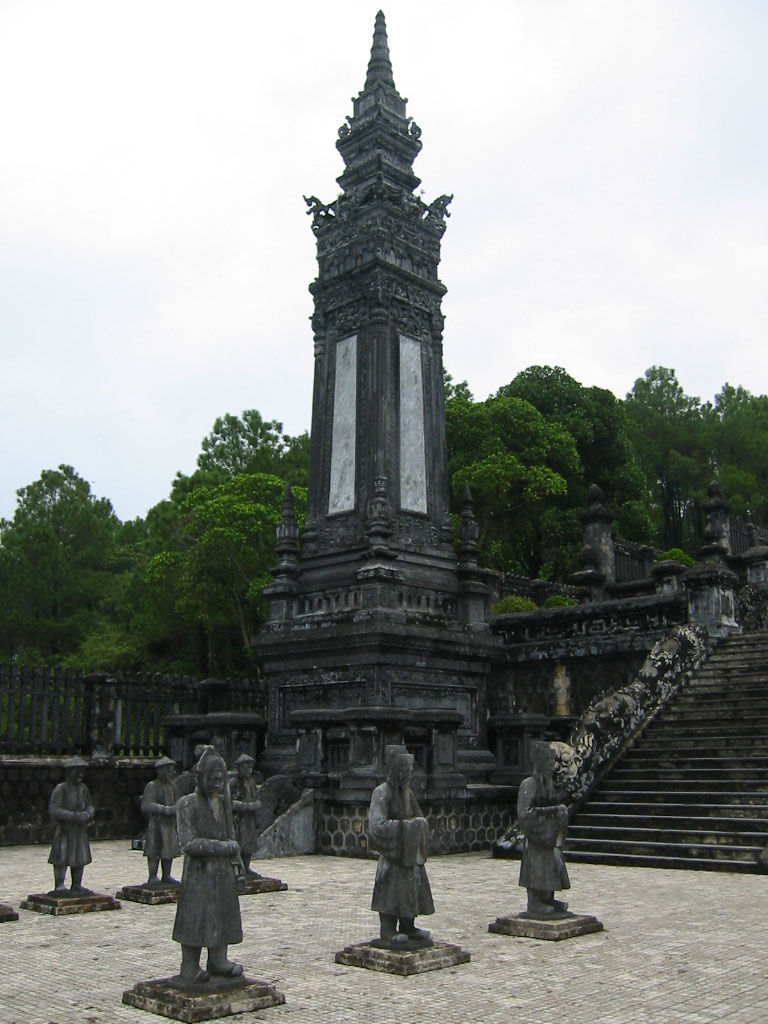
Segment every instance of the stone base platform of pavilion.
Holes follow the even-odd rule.
[[[594,916],[567,912],[548,919],[530,917],[525,913],[499,917],[487,927],[489,932],[517,937],[524,937],[554,941],[557,941],[603,930],[603,924]]]
[[[112,896],[98,893],[59,895],[52,892],[43,894],[31,894],[19,904],[22,909],[58,916],[121,909],[121,903]]]
[[[123,993],[122,1003],[189,1024],[267,1008],[285,1003],[285,994],[265,982],[243,976],[235,979],[217,978],[202,984],[191,985],[176,977],[139,982],[133,988]]]
[[[394,950],[375,945],[376,939],[347,946],[335,955],[336,963],[402,976],[407,976],[441,969],[469,962],[470,953],[453,944],[435,941],[431,946],[414,949]]]

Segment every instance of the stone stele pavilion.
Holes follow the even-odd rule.
[[[270,616],[256,643],[269,687],[268,745],[262,760],[267,770],[289,769],[323,794],[326,811],[353,821],[340,852],[364,853],[364,822],[371,790],[386,774],[383,751],[388,743],[405,743],[415,755],[420,796],[433,813],[454,817],[467,811],[467,783],[494,762],[485,735],[487,681],[500,641],[488,632],[488,577],[476,560],[478,530],[469,492],[465,492],[455,549],[450,521],[442,360],[444,286],[437,275],[450,196],[441,196],[428,205],[413,193],[420,183],[411,166],[422,147],[421,133],[395,86],[383,13],[378,12],[365,83],[335,143],[345,163],[338,197],[327,205],[313,196],[307,202],[317,243],[318,275],[313,284],[314,380],[308,512],[300,538],[290,489],[286,489],[273,581],[266,589]],[[321,827],[319,849],[326,853],[340,845]]]

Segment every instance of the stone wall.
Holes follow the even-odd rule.
[[[63,780],[63,758],[42,758],[0,757],[0,845],[19,845],[51,842],[54,829],[48,811],[48,803],[54,787]],[[96,812],[94,821],[89,825],[89,838],[94,839],[132,839],[144,830],[146,822],[140,810],[140,802],[144,787],[155,776],[154,759],[112,759],[90,762],[84,779],[94,801]]]
[[[468,796],[432,801],[420,798],[420,805],[429,822],[431,855],[459,853],[486,850],[509,829],[514,819],[517,793],[513,787],[470,787]],[[368,849],[367,825],[368,803],[347,803],[325,796],[317,800],[317,853],[354,857],[378,856]]]

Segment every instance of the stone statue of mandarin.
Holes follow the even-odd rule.
[[[519,885],[527,889],[527,915],[534,918],[546,918],[567,912],[568,903],[554,898],[554,891],[571,888],[561,849],[568,821],[567,808],[555,798],[554,771],[557,758],[554,749],[546,742],[535,742],[533,746],[533,774],[521,783],[517,802],[518,827],[525,837],[525,846],[522,854]]]
[[[56,826],[48,863],[53,865],[55,887],[53,895],[89,895],[91,891],[82,886],[83,867],[92,861],[86,826],[94,817],[94,807],[90,793],[82,780],[87,763],[79,757],[75,756],[64,762],[65,780],[55,787],[49,802],[49,812]],[[66,888],[65,879],[68,866],[71,873],[71,889]]]
[[[175,772],[175,762],[167,757],[163,757],[155,763],[157,778],[149,782],[144,790],[141,803],[141,810],[149,818],[144,845],[144,855],[147,859],[149,877],[146,885],[150,887],[176,886],[180,883],[172,877],[172,862],[181,852],[178,839],[176,817],[176,807],[177,795],[173,780]],[[162,864],[162,878],[158,878],[158,868]]]
[[[231,796],[235,822],[236,834],[239,844],[245,876],[253,878],[262,877],[250,867],[250,861],[258,845],[258,831],[257,814],[263,804],[258,796],[260,786],[253,777],[254,758],[243,752],[235,761],[236,776],[231,783]]]
[[[369,812],[368,828],[371,848],[380,853],[375,879],[371,909],[380,913],[380,938],[376,943],[393,949],[415,944],[431,945],[430,933],[415,926],[416,916],[434,913],[434,905],[425,867],[429,840],[428,824],[421,811],[411,788],[414,758],[403,745],[387,747],[389,770],[388,779],[373,791]]]
[[[179,841],[184,857],[183,874],[172,938],[182,946],[181,980],[191,984],[207,983],[210,976],[235,977],[242,975],[243,966],[228,959],[228,945],[242,941],[242,928],[236,884],[236,870],[240,865],[239,847],[234,832],[226,763],[212,746],[206,746],[193,770],[196,780],[195,792],[181,798],[177,805],[177,821]],[[208,949],[207,970],[200,969],[200,957],[202,946]]]

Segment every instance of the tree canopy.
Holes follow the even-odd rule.
[[[135,521],[120,523],[107,498],[98,498],[72,466],[60,465],[19,491],[13,520],[0,521],[0,659],[81,665],[89,669],[175,671],[203,674],[256,673],[250,642],[265,614],[261,593],[274,558],[275,532],[286,482],[292,485],[300,521],[305,513],[309,435],[287,436],[281,424],[252,410],[218,417],[202,443],[194,473],[175,475],[168,496]],[[717,477],[733,512],[768,526],[768,397],[726,383],[711,403],[686,394],[673,369],[651,366],[622,402],[605,389],[582,386],[561,367],[531,366],[485,400],[475,401],[466,383],[446,379],[446,423],[453,508],[458,512],[465,484],[470,485],[481,530],[480,555],[489,568],[563,580],[575,567],[581,543],[580,513],[592,482],[603,488],[620,537],[696,554],[703,541],[702,505],[710,479]]]

